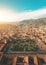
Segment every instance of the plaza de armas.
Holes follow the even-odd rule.
[[[7,40],[7,42],[1,51],[2,52],[2,57],[0,53],[0,56],[1,56],[1,60],[0,60],[0,63],[1,65],[28,65],[29,64],[29,65],[46,65],[46,60],[44,58],[46,57],[46,51],[42,50],[39,47],[37,44],[34,39],[13,39],[12,37],[10,40]],[[3,44],[3,43],[2,44]],[[42,56],[43,56],[43,57]],[[45,57],[44,56],[45,56]],[[43,58],[44,57],[44,58]]]

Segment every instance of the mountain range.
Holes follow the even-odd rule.
[[[33,25],[46,25],[46,18],[42,18],[38,19],[32,19],[20,21],[18,24],[21,25],[30,25],[28,24]]]
[[[30,19],[21,21],[15,22],[10,22],[4,23],[2,24],[7,24],[18,25],[39,25],[37,26],[42,25],[46,25],[46,18],[41,18],[37,19]],[[0,24],[1,24],[1,23],[0,22]]]

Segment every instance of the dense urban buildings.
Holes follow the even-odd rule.
[[[22,25],[7,24],[0,24],[0,65],[46,65],[46,25],[37,26],[35,25],[30,25],[32,26],[27,25],[23,24],[25,25],[21,24]]]
[[[0,0],[0,65],[46,65],[46,0]]]

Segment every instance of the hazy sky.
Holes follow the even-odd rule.
[[[35,19],[43,17],[46,17],[46,0],[0,0],[0,21],[18,21],[28,19],[32,18],[30,19]]]

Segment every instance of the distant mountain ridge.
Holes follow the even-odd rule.
[[[40,18],[38,19],[31,19],[20,21],[16,22],[18,21],[14,22],[12,22],[2,23],[3,25],[6,24],[17,25],[46,25],[46,18]],[[0,22],[0,24],[1,24],[1,23]]]
[[[46,25],[46,18],[41,18],[39,19],[34,19],[24,20],[19,22],[20,26],[21,24],[30,25],[28,24],[33,25]]]

